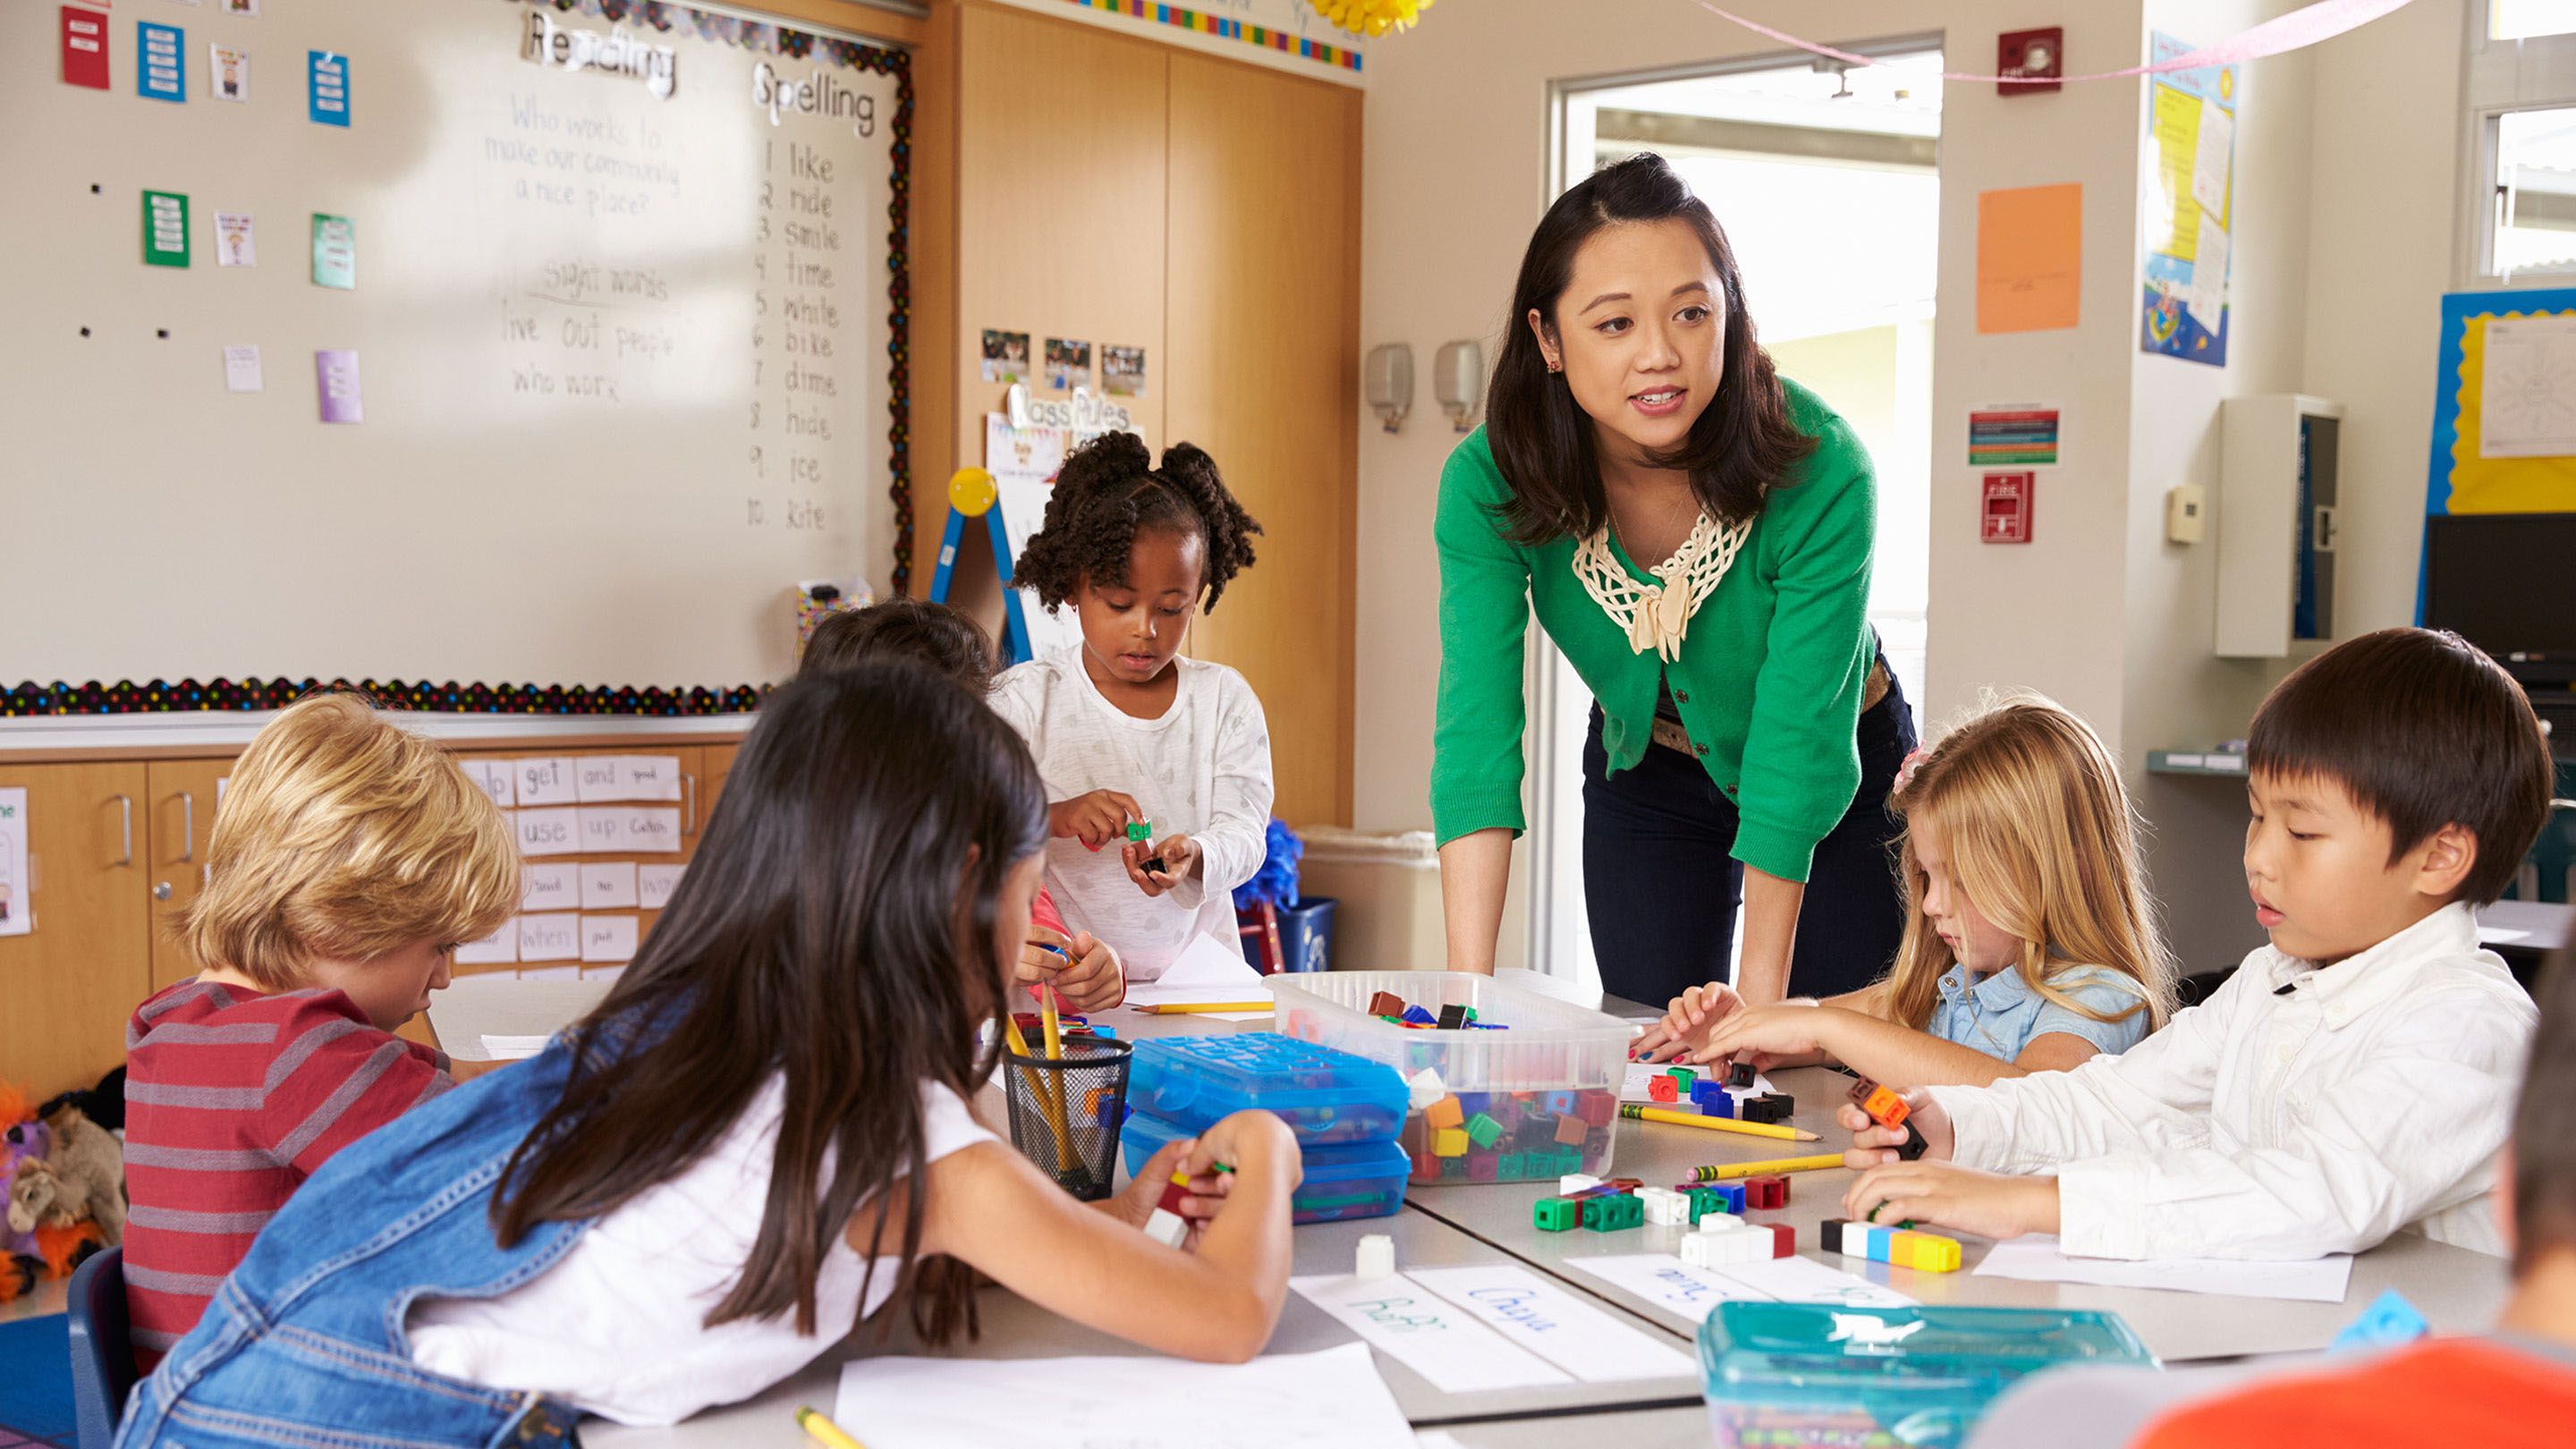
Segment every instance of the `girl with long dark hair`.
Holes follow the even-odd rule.
[[[965,689],[913,666],[878,664],[796,680],[772,695],[732,770],[695,861],[647,943],[600,1006],[531,1061],[479,1078],[340,1153],[267,1227],[200,1321],[137,1392],[123,1444],[394,1443],[421,1445],[563,1444],[581,1413],[654,1424],[754,1394],[801,1368],[904,1286],[931,1343],[972,1325],[966,1267],[1066,1316],[1165,1352],[1201,1359],[1247,1359],[1267,1341],[1283,1301],[1298,1150],[1276,1117],[1244,1112],[1154,1158],[1121,1200],[1079,1205],[978,1124],[965,1104],[995,1064],[977,1031],[1003,1001],[1037,877],[1046,806],[1037,770],[1014,733]],[[1175,1170],[1194,1177],[1195,1244],[1177,1252],[1136,1231]]]

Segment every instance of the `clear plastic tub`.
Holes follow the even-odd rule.
[[[1703,1321],[1697,1336],[1704,1387],[1718,1449],[1799,1449],[1897,1443],[1913,1449],[1947,1449],[1961,1443],[1990,1402],[2024,1375],[2079,1362],[2157,1367],[2155,1359],[2117,1314],[2089,1311],[1964,1307],[1856,1308],[1833,1303],[1724,1302]]]
[[[1292,1222],[1297,1225],[1390,1215],[1402,1205],[1410,1163],[1403,1148],[1391,1140],[1351,1145],[1310,1147],[1301,1152],[1304,1179],[1292,1195]],[[1190,1135],[1192,1130],[1142,1112],[1130,1116],[1121,1131],[1121,1144],[1131,1176],[1165,1143]]]
[[[1416,1094],[1403,1139],[1417,1184],[1552,1180],[1572,1171],[1606,1177],[1612,1160],[1617,1098],[1633,1028],[1626,1021],[1470,972],[1428,972],[1337,972],[1273,977],[1277,1032],[1387,1063],[1411,1082],[1424,1070],[1437,1074],[1439,1095]],[[1420,1029],[1395,1026],[1367,1013],[1369,1002],[1382,990],[1433,1013],[1450,1004],[1473,1007],[1480,1022],[1507,1029]]]
[[[1369,1058],[1266,1031],[1146,1039],[1136,1044],[1125,1097],[1132,1110],[1165,1118],[1188,1130],[1202,1130],[1234,1111],[1257,1108],[1279,1114],[1304,1148],[1396,1139],[1407,1112],[1408,1088],[1390,1066]]]

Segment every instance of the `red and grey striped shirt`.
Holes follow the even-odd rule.
[[[158,992],[138,1008],[129,1024],[125,1162],[130,1206],[123,1256],[133,1342],[145,1369],[197,1323],[218,1283],[243,1259],[257,1233],[310,1174],[340,1149],[452,1085],[444,1055],[380,1030],[340,991],[302,990],[274,995],[192,980]]]

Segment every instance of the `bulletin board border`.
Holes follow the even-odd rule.
[[[766,690],[755,686],[642,686],[324,680],[250,677],[244,680],[55,683],[22,682],[0,691],[0,718],[277,710],[318,689],[357,688],[389,707],[436,713],[523,715],[680,717],[741,713],[757,708]],[[909,331],[911,300],[909,210],[915,92],[909,52],[853,39],[656,0],[524,0],[533,6],[640,25],[799,60],[820,57],[845,68],[892,75],[898,86],[892,134],[888,219],[889,498],[896,522],[890,593],[908,594],[914,545],[910,444]]]

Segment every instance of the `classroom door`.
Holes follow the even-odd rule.
[[[208,852],[221,782],[234,768],[235,760],[229,759],[155,761],[146,766],[145,848],[150,866],[143,882],[147,898],[151,990],[157,991],[193,975],[202,965],[175,936],[178,920],[206,885]]]
[[[139,763],[38,765],[0,769],[0,788],[25,788],[28,879],[13,884],[10,908],[33,926],[27,934],[0,936],[0,1077],[24,1089],[37,1102],[63,1091],[90,1086],[122,1062],[125,1021],[150,990],[143,809],[147,770]]]

